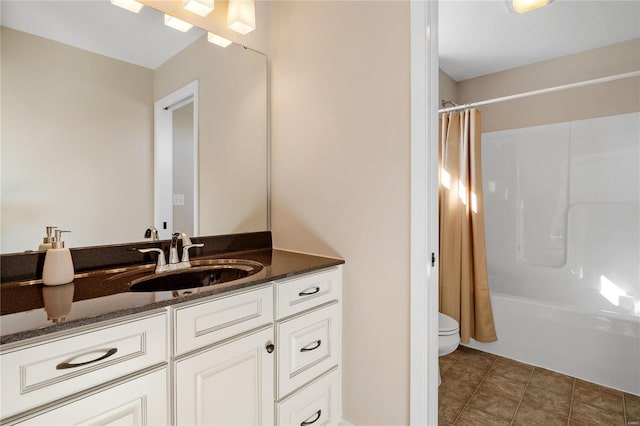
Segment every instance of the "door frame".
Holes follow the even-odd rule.
[[[438,425],[438,254],[438,107],[439,85],[438,30],[438,0],[410,1],[411,43],[411,257],[410,280],[411,300],[410,313],[410,425]]]
[[[199,235],[199,140],[198,135],[199,123],[198,80],[195,80],[155,102],[154,107],[154,226],[158,229],[159,239],[170,239],[173,231],[173,139],[173,110],[192,101],[193,105],[193,201],[193,235]],[[163,222],[168,222],[165,230]]]

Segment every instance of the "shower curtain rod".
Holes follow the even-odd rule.
[[[568,84],[537,90],[481,101],[464,104],[446,108],[439,109],[439,113],[451,112],[505,101],[513,100],[521,98],[549,93],[562,90],[586,86],[594,84],[602,83],[633,77],[640,76],[640,70],[631,72],[605,77]]]

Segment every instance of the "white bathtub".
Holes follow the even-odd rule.
[[[482,153],[484,201],[488,270],[498,341],[487,344],[472,343],[472,347],[640,395],[640,112],[586,120],[483,134]]]
[[[640,320],[628,316],[604,315],[595,315],[535,301],[497,293],[492,293],[491,299],[498,336],[498,341],[486,344],[473,341],[469,346],[477,349],[570,375],[585,380],[635,394],[640,396]]]

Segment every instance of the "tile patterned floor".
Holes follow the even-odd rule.
[[[560,425],[579,426],[600,425],[640,426],[640,397],[547,370],[461,346],[455,352],[439,359],[442,379],[439,391],[439,425],[469,425],[542,425],[547,426]]]

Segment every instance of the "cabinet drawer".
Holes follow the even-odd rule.
[[[340,382],[339,371],[337,369],[315,381],[276,405],[277,425],[308,426],[338,425],[340,420]]]
[[[282,397],[327,371],[338,364],[341,352],[340,343],[340,305],[336,303],[331,305],[292,319],[279,323],[277,327],[278,398]]]
[[[305,275],[288,280],[280,281],[276,284],[277,299],[277,308],[276,317],[280,319],[333,300],[339,300],[341,293],[341,268],[335,267],[330,269]]]
[[[166,313],[62,337],[36,345],[4,353],[0,357],[2,401],[2,418],[6,417],[142,369],[166,361],[166,342],[167,328]]]
[[[184,306],[176,309],[174,318],[175,324],[175,356],[180,355],[201,347],[214,343],[272,322],[273,318],[273,291],[271,286],[260,289],[233,295],[193,305]]]
[[[168,424],[167,372],[165,367],[163,369],[114,386],[90,395],[75,401],[71,401],[44,413],[16,423],[22,425],[96,425],[101,424],[162,425]]]

